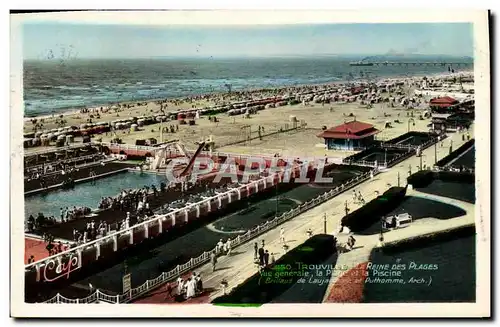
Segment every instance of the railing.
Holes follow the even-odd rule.
[[[400,149],[411,150],[416,148],[419,146],[415,146],[407,144],[408,145],[403,144],[399,144],[383,143],[382,146],[382,148],[387,148]]]
[[[97,142],[96,145],[100,145],[109,147],[110,148],[118,148],[118,150],[127,150],[146,151],[157,151],[161,149],[160,147],[147,146],[135,145],[124,143],[123,144],[104,142]]]
[[[182,208],[176,209],[166,214],[158,216],[154,216],[150,219],[123,230],[117,231],[111,234],[93,241],[86,243],[71,249],[49,257],[40,260],[25,266],[25,269],[30,269],[49,261],[73,253],[78,253],[78,251],[82,251],[91,246],[99,246],[102,242],[111,241],[124,235],[129,233],[133,233],[135,229],[143,228],[151,223],[160,219],[165,219],[170,216],[192,210],[193,209],[200,205],[224,196],[228,196],[232,193],[249,187],[254,186],[262,181],[267,180],[271,177],[277,177],[278,173],[277,173],[255,181],[252,181],[239,187],[230,190],[226,192],[217,194],[214,196],[206,198],[199,202],[190,204]]]
[[[362,166],[366,167],[370,167],[374,168],[380,166],[374,161],[345,161],[343,162],[352,165]]]
[[[90,146],[91,145],[96,145],[93,143],[78,143],[80,144],[75,144],[67,146],[62,147],[58,147],[41,150],[30,152],[26,152],[25,155],[26,156],[38,155],[55,152],[59,151],[63,151],[71,149],[86,147]]]
[[[178,276],[188,272],[210,261],[210,253],[215,250],[205,252],[196,258],[191,258],[187,263],[180,265],[168,272],[164,272],[157,277],[148,281],[124,294],[113,295],[108,295],[98,290],[85,298],[81,299],[68,299],[59,294],[43,303],[92,303],[101,301],[111,303],[125,303],[137,298],[149,292],[155,288],[167,282],[174,280]],[[289,220],[310,209],[334,197],[348,189],[366,180],[371,174],[375,175],[379,172],[375,170],[355,177],[345,183],[310,200],[271,220],[257,226],[243,235],[239,235],[230,241],[231,247],[233,249]]]
[[[285,171],[279,172],[273,174],[254,181],[250,181],[238,187],[234,188],[222,193],[219,193],[211,197],[204,198],[202,201],[186,205],[185,207],[174,210],[166,214],[153,217],[145,221],[123,230],[117,231],[104,237],[98,239],[78,246],[69,250],[64,251],[52,256],[42,259],[30,264],[26,265],[24,269],[39,268],[43,264],[57,258],[61,258],[67,255],[80,253],[88,247],[93,246],[99,247],[100,244],[108,241],[112,241],[121,236],[132,233],[137,229],[141,228],[142,229],[148,228],[149,224],[159,220],[159,219],[164,220],[176,214],[188,212],[199,207],[201,205],[226,196],[229,197],[234,192],[241,192],[241,190],[256,187],[261,183],[267,184],[267,181],[271,180],[274,185],[274,178],[278,178],[278,184],[284,176],[291,173],[290,169],[301,169],[303,165],[307,163],[294,167],[287,167]]]
[[[293,131],[297,131],[301,129],[302,128],[299,124],[295,127],[290,127],[286,128],[286,127],[287,126],[276,129],[271,130],[273,131],[266,131],[266,133],[259,136],[260,135],[253,135],[259,133],[256,131],[252,131],[250,137],[246,138],[246,134],[244,138],[233,141],[225,142],[227,143],[216,144],[216,148],[222,148],[222,147],[234,145],[249,142],[256,140],[260,138],[265,138],[271,136],[289,132]]]
[[[105,157],[97,153],[94,154],[73,158],[58,160],[60,161],[50,162],[45,164],[41,164],[34,166],[32,166],[25,168],[25,173],[30,173],[41,168],[43,169],[44,167],[51,166],[56,166],[60,164],[67,164],[76,163],[81,161],[85,161],[89,159],[93,159],[99,156],[97,159],[92,161],[93,162],[100,160],[105,159]],[[24,177],[27,178],[27,176]]]

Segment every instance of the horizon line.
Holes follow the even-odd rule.
[[[290,54],[268,55],[208,55],[204,56],[200,55],[186,55],[160,56],[120,57],[77,57],[44,59],[38,58],[24,58],[23,61],[35,61],[52,62],[67,61],[90,60],[124,60],[169,59],[246,59],[250,58],[259,59],[269,59],[308,58],[331,57],[342,58],[369,57],[403,58],[414,57],[438,57],[457,58],[473,60],[474,56],[464,55],[440,54],[367,54]]]

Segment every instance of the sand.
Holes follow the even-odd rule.
[[[370,108],[357,102],[347,103],[316,104],[287,106],[265,109],[247,119],[243,115],[229,116],[225,113],[218,114],[219,123],[210,122],[206,116],[201,116],[194,126],[180,125],[177,133],[163,133],[163,141],[178,139],[191,149],[197,147],[194,143],[212,136],[218,151],[241,153],[268,154],[279,153],[283,155],[315,155],[344,156],[352,154],[344,151],[328,151],[316,145],[323,143],[323,139],[317,137],[323,126],[332,127],[354,119],[375,125],[381,132],[376,138],[383,139],[390,139],[408,131],[408,119],[407,112],[414,111],[415,125],[410,124],[410,130],[427,131],[430,120],[419,120],[418,116],[427,109],[426,103],[431,97],[422,97],[422,107],[410,110],[398,105],[393,108],[387,103],[379,103]],[[100,114],[100,119],[92,121],[111,121],[117,119],[151,114],[160,112],[160,105],[154,101],[142,105],[112,113]],[[143,127],[140,131],[118,131],[116,135],[125,143],[134,144],[137,139],[155,138],[161,142],[160,123]],[[292,128],[290,116],[295,116],[302,127],[298,130],[271,136],[236,145],[226,145],[232,142],[244,140],[250,129],[253,136],[257,136],[259,126],[264,127],[264,135],[282,128]],[[169,100],[166,111],[174,111],[174,109],[203,108],[217,103],[237,100],[215,96],[208,100],[203,99],[175,104]],[[78,125],[87,122],[90,114],[73,114],[63,116],[67,126]],[[44,118],[44,130],[57,127],[54,123],[57,118]],[[114,132],[95,136],[94,141],[100,139],[104,142],[109,142],[114,136]],[[412,96],[414,92],[414,86],[404,87],[404,94]],[[29,121],[25,121],[25,132],[31,131],[33,124]],[[43,147],[25,148],[26,152],[39,151]],[[418,81],[422,78],[390,79],[393,80]],[[178,125],[177,121],[163,123],[164,128],[170,125]],[[393,128],[384,129],[386,121],[391,121]],[[447,74],[443,76],[434,76],[433,79],[444,78],[451,76]],[[392,95],[383,93],[383,99]],[[402,123],[394,123],[397,119]],[[77,137],[76,142],[82,141]],[[355,117],[348,117],[351,113]],[[255,97],[257,93],[249,96]]]

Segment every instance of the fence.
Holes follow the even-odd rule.
[[[235,141],[231,141],[226,143],[216,144],[216,148],[221,148],[227,146],[239,144],[253,141],[254,140],[263,139],[270,136],[289,132],[293,131],[297,131],[304,127],[301,126],[303,125],[298,125],[290,128],[285,125],[285,127],[280,127],[279,129],[271,131],[261,135],[254,136],[254,134],[258,134],[258,132],[256,131],[251,131],[251,132],[250,136],[248,132],[243,132],[243,138]]]
[[[224,196],[230,197],[233,192],[252,187],[257,187],[262,180],[266,185],[269,178],[273,181],[277,174],[274,174],[255,181],[252,181],[239,187],[231,189],[226,192],[217,194],[214,196],[206,198],[199,202],[186,205],[185,207],[174,210],[167,214],[160,216],[155,216],[148,220],[135,225],[127,229],[121,230],[108,235],[102,238],[83,244],[71,249],[38,261],[25,266],[25,269],[30,269],[34,267],[39,269],[41,265],[51,261],[74,253],[81,254],[87,247],[94,246],[98,247],[103,243],[107,241],[112,241],[116,243],[118,237],[129,235],[139,228],[147,229],[150,223],[161,220],[178,213],[185,213],[205,203],[215,200]],[[281,177],[277,177],[281,180]]]
[[[410,150],[408,151],[415,149],[417,146],[401,144],[397,144],[383,143],[382,146],[382,148],[397,149],[401,149]]]
[[[25,174],[29,174],[37,171],[46,167],[55,167],[61,164],[68,165],[74,163],[74,167],[80,166],[77,164],[83,161],[84,162],[83,166],[90,162],[90,163],[94,163],[98,161],[102,161],[105,157],[97,153],[94,154],[73,158],[61,160],[44,164],[40,164],[38,165],[25,168]],[[48,175],[53,172],[58,172],[60,171],[53,170],[44,175]],[[25,178],[29,178],[31,176],[25,176]]]
[[[47,149],[29,152],[25,153],[25,156],[31,156],[38,155],[55,152],[60,151],[64,151],[72,149],[87,147],[95,144],[89,143],[78,143],[80,144],[75,144],[62,147],[57,147],[53,148],[53,147]]]
[[[100,143],[94,143],[97,145],[106,146],[111,149],[111,148],[119,150],[124,150],[145,151],[149,151],[153,152],[157,151],[161,149],[160,147],[147,146],[135,145],[124,143],[123,144],[113,143],[102,142]]]
[[[196,258],[192,258],[186,263],[178,266],[174,269],[168,272],[164,272],[157,277],[148,281],[124,294],[112,295],[108,295],[99,290],[84,298],[78,299],[69,299],[59,294],[43,303],[66,303],[71,304],[104,302],[111,303],[125,303],[137,298],[149,292],[159,286],[176,278],[180,275],[188,272],[199,266],[209,262],[211,251],[205,252]],[[351,179],[346,183],[339,186],[284,213],[280,216],[257,226],[243,235],[239,235],[231,240],[231,248],[233,249],[242,244],[264,233],[310,209],[336,196],[346,190],[364,181],[370,177],[371,172],[368,172]],[[373,174],[377,174],[376,169]]]

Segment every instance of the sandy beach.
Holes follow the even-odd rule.
[[[209,121],[207,116],[202,116],[196,120],[196,125],[180,124],[176,120],[144,126],[137,131],[123,130],[116,131],[116,136],[120,138],[123,143],[134,144],[137,139],[154,138],[165,141],[177,139],[185,143],[188,148],[194,148],[196,142],[212,136],[218,151],[249,153],[294,155],[299,153],[303,155],[336,155],[319,146],[324,141],[317,137],[322,128],[335,126],[354,119],[372,124],[381,131],[377,137],[383,139],[389,139],[410,130],[427,130],[428,120],[417,119],[426,108],[431,96],[421,95],[418,100],[420,104],[411,109],[396,102],[393,107],[383,101],[369,106],[360,102],[334,102],[325,104],[310,102],[261,110],[247,118],[243,115],[230,116],[226,113],[217,114],[218,122]],[[62,116],[36,117],[38,123],[43,118],[43,130],[67,126],[79,126],[85,123],[110,122],[114,120],[192,109],[201,109],[240,101],[260,99],[280,94],[292,93],[305,88],[314,90],[341,84],[337,83],[320,85],[289,87],[270,90],[260,90],[200,96],[187,99],[170,99],[166,101],[154,101],[135,103],[131,109],[126,107],[131,103],[122,103],[111,107],[106,113],[98,109],[84,113],[70,111]],[[423,75],[399,78],[381,78],[370,82],[375,83],[404,83],[397,91],[407,97],[413,97],[415,89],[422,80]],[[264,134],[292,127],[291,117],[295,117],[301,129],[283,134],[279,134],[236,145],[225,145],[244,139],[249,129],[255,137],[260,126],[264,128]],[[430,81],[472,76],[472,72],[463,71],[458,73],[427,76]],[[93,136],[94,141],[110,142],[115,136],[113,132]],[[160,125],[167,127],[174,125],[180,127],[176,133],[160,133]],[[25,118],[24,133],[33,132],[32,118]],[[27,153],[44,148],[39,146],[25,149]],[[393,97],[392,93],[380,93],[382,99]],[[415,124],[407,124],[412,111]],[[391,122],[392,128],[385,128],[386,122]],[[81,142],[81,138],[76,138],[74,142]],[[347,154],[339,152],[340,157]],[[360,85],[362,80],[355,83]]]

